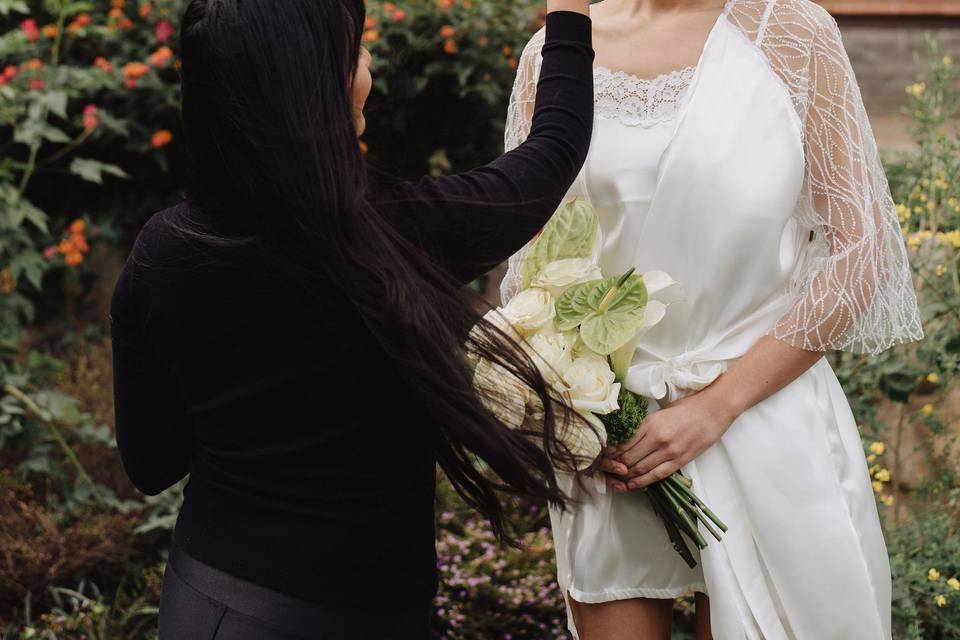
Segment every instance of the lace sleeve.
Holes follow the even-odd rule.
[[[505,152],[511,151],[524,142],[529,135],[536,97],[536,92],[541,63],[541,53],[545,40],[545,30],[541,29],[531,39],[525,47],[520,59],[512,93],[510,98],[505,129]],[[500,286],[501,299],[504,304],[522,288],[521,266],[527,250],[526,246],[509,259],[507,272]]]
[[[898,343],[920,340],[923,334],[908,258],[894,205],[852,67],[843,46],[836,22],[822,9],[805,1],[810,36],[805,83],[804,144],[806,159],[806,178],[797,215],[802,228],[811,230],[813,238],[800,276],[795,283],[795,301],[773,330],[773,336],[793,346],[812,351],[843,350],[874,355]]]

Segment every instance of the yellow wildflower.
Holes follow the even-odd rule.
[[[935,384],[939,382],[939,377],[937,373],[933,372],[931,372],[926,376],[926,380],[931,383]]]
[[[906,222],[911,216],[911,211],[905,204],[901,203],[896,205],[896,209],[898,217],[901,223]]]
[[[869,449],[873,454],[880,455],[884,454],[885,450],[885,444],[882,442],[875,442],[870,445]]]
[[[883,485],[881,482],[877,481],[873,481],[872,484],[873,489],[875,493],[879,493],[883,491]]]
[[[951,56],[944,56],[942,60],[943,65],[948,66],[952,65],[952,60]]]
[[[880,500],[883,505],[888,507],[892,505],[894,501],[894,497],[891,495],[880,496]]]
[[[926,86],[924,82],[918,82],[907,86],[906,90],[907,94],[916,97],[921,97],[926,90]]]
[[[960,581],[955,577],[953,577],[947,580],[947,584],[954,590],[960,590]]]
[[[884,482],[889,482],[891,477],[889,469],[879,469],[874,476],[877,481]]]
[[[938,277],[942,277],[946,272],[946,266],[942,264],[938,264],[935,270],[936,274]]]
[[[938,581],[941,576],[940,572],[935,568],[930,568],[927,575],[929,581]]]
[[[920,413],[924,416],[930,416],[934,412],[934,408],[932,404],[926,404],[920,409]]]
[[[877,456],[873,454],[871,454],[867,456],[867,462],[871,464],[875,462],[877,458]]]
[[[935,602],[938,607],[942,607],[946,605],[947,600],[945,596],[941,594],[938,594],[935,598]]]

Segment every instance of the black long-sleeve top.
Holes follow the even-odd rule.
[[[407,606],[430,599],[436,590],[434,511],[436,464],[431,452],[411,434],[411,425],[427,420],[393,364],[340,290],[331,284],[328,299],[309,298],[257,261],[212,262],[174,230],[205,212],[186,202],[153,216],[142,231],[116,287],[112,307],[117,442],[127,474],[142,492],[155,495],[190,474],[173,544],[200,561],[251,582],[313,602],[376,608]],[[589,146],[593,115],[591,24],[587,17],[566,11],[548,14],[541,77],[528,141],[488,165],[462,174],[393,187],[377,200],[379,212],[465,283],[520,249],[551,216],[582,166]]]

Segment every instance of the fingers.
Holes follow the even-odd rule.
[[[620,476],[626,475],[628,472],[628,468],[626,465],[619,461],[606,456],[601,457],[601,463],[600,468],[605,472]]]
[[[643,488],[661,480],[665,479],[682,467],[681,461],[677,460],[670,460],[657,466],[647,473],[638,477],[632,479],[627,482],[627,488],[632,489]]]
[[[653,452],[630,467],[626,473],[616,473],[622,480],[627,481],[644,475],[661,465],[671,460],[675,457],[669,447],[659,449]]]
[[[605,474],[605,482],[607,486],[612,488],[616,491],[620,493],[626,493],[628,490],[627,484],[617,479]]]
[[[634,444],[629,448],[625,450],[616,458],[628,467],[631,467],[658,449],[664,444],[659,438],[647,431],[646,431],[642,437]]]

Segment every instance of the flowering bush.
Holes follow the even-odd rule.
[[[0,73],[0,131],[4,132],[6,152],[0,163],[0,338],[8,347],[18,338],[20,326],[32,320],[33,302],[49,271],[80,273],[96,227],[87,227],[90,217],[114,227],[138,225],[149,208],[176,194],[169,177],[158,177],[167,166],[163,148],[173,140],[168,129],[175,122],[178,103],[174,54],[168,44],[174,33],[181,0],[155,0],[136,5],[117,0],[96,5],[56,0],[28,3],[15,0],[0,0],[0,14],[8,16],[12,28],[0,35],[5,65]],[[64,237],[51,236],[51,228],[65,228]]]
[[[920,344],[902,346],[874,358],[843,354],[837,355],[836,369],[862,427],[867,460],[886,529],[894,581],[895,638],[932,639],[956,637],[960,626],[960,586],[957,562],[960,557],[960,485],[955,454],[958,408],[953,397],[960,364],[960,140],[950,129],[960,109],[960,66],[929,42],[930,61],[906,92],[917,150],[888,160],[887,171],[914,270],[926,337]]]
[[[363,42],[373,55],[374,92],[369,100],[369,128],[365,136],[373,164],[394,176],[418,177],[428,165],[437,171],[462,170],[490,160],[503,152],[503,128],[507,103],[522,47],[536,29],[543,25],[542,0],[399,0],[392,2],[370,0]]]

